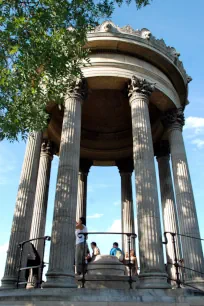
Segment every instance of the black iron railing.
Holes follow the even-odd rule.
[[[20,284],[21,285],[25,285],[33,282],[26,281],[20,282],[20,277],[21,271],[29,270],[34,269],[40,269],[39,278],[37,281],[36,287],[39,288],[41,288],[42,282],[43,270],[46,265],[45,265],[46,263],[44,261],[44,256],[46,241],[50,241],[52,237],[48,236],[42,236],[44,237],[40,237],[27,240],[22,242],[18,245],[20,249],[19,263],[18,270],[17,279],[17,283],[16,285],[18,290]],[[42,258],[40,258],[40,264],[35,266],[30,266],[22,267],[22,260],[24,255],[27,256],[27,255],[23,254],[24,248],[27,243],[32,243],[30,242],[35,241],[37,240],[43,240]],[[28,279],[29,281],[29,278]]]
[[[178,236],[187,237],[185,238],[200,240],[200,241],[204,241],[204,239],[188,235],[180,234],[181,233],[168,232],[164,232],[164,235],[165,241],[162,243],[166,245],[169,243],[167,236],[167,234],[170,234],[172,238],[173,249],[174,255],[174,263],[167,262],[167,265],[171,265],[175,266],[176,272],[176,279],[172,279],[169,277],[167,278],[171,281],[177,282],[176,283],[178,288],[181,288],[181,285],[187,286],[197,290],[203,293],[204,293],[204,290],[201,289],[195,286],[189,284],[184,281],[181,280],[180,270],[189,270],[197,273],[201,275],[204,275],[204,273],[200,271],[185,266],[185,262],[184,260],[184,265],[179,264],[180,260],[179,261],[178,256],[176,246],[176,242],[175,237]]]
[[[85,255],[86,249],[86,244],[87,236],[90,235],[125,235],[127,236],[128,250],[128,258],[126,266],[128,266],[129,270],[128,281],[130,290],[131,288],[132,290],[132,283],[135,282],[135,281],[132,276],[132,271],[133,265],[131,262],[131,258],[130,254],[131,250],[131,240],[137,238],[137,235],[134,233],[129,233],[107,232],[89,232],[85,233],[80,233],[77,235],[84,235],[84,246],[83,250],[82,267],[82,278],[81,278],[77,281],[79,281],[82,283],[81,288],[85,288],[85,282],[90,281],[94,282],[97,281],[101,281],[101,279],[94,279],[88,278],[88,279],[85,277],[86,273],[86,264],[85,260],[86,254]],[[107,279],[104,281],[123,281],[124,283],[124,279],[119,279],[115,278],[117,279]],[[111,263],[109,265],[116,265],[118,264]],[[97,264],[96,262],[95,265],[97,265]],[[108,264],[109,263],[105,264],[108,265]],[[98,264],[99,265],[100,265],[100,263]]]

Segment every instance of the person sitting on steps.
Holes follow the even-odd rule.
[[[123,260],[123,253],[121,249],[120,250],[119,246],[117,242],[114,242],[113,245],[112,249],[110,251],[110,255],[115,256],[122,262]]]
[[[97,246],[96,242],[92,242],[91,245],[92,251],[93,249],[92,256],[92,262],[98,254],[99,255],[100,255],[100,251],[98,247]]]

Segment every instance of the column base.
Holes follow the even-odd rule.
[[[185,281],[185,285],[186,283],[185,287],[190,289],[191,288],[190,286],[194,287],[197,289],[199,289],[203,291],[204,289],[204,279],[202,278],[198,278],[194,280]],[[187,286],[188,285],[189,285],[189,287]],[[192,289],[194,289],[193,287]]]
[[[137,286],[137,288],[146,289],[170,289],[171,287],[172,286],[168,283],[167,282],[167,274],[165,273],[159,273],[153,272],[151,273],[143,273],[139,274],[139,283]]]
[[[17,278],[15,277],[4,277],[4,279],[3,277],[1,281],[1,285],[0,289],[16,289],[17,287]]]
[[[77,288],[76,279],[75,281],[75,276],[74,274],[56,273],[48,273],[46,274],[47,280],[44,284],[43,282],[43,288]]]

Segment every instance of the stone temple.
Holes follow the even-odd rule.
[[[88,34],[87,46],[90,50],[90,64],[82,68],[83,78],[76,81],[73,87],[67,95],[64,105],[60,108],[54,103],[46,106],[51,118],[47,130],[43,132],[33,133],[28,139],[17,197],[4,275],[0,292],[0,305],[68,305],[150,305],[204,305],[204,261],[194,198],[182,133],[185,107],[188,103],[188,84],[191,80],[179,59],[179,53],[172,47],[167,47],[163,39],[157,40],[148,29],[134,30],[128,26],[121,28],[115,25],[110,21],[106,21]],[[117,166],[121,177],[121,201],[122,223],[121,232],[134,233],[134,223],[131,176],[134,169],[135,177],[139,258],[140,271],[132,290],[127,289],[126,278],[118,267],[120,282],[106,282],[106,279],[117,277],[110,268],[106,267],[103,282],[87,282],[84,288],[79,288],[74,272],[75,234],[75,217],[86,216],[87,179],[89,169],[94,166]],[[44,236],[50,173],[53,154],[59,155],[59,164],[57,180],[49,263],[46,279],[42,289],[16,289],[19,254],[18,244],[23,241]],[[175,289],[176,270],[175,263],[177,259],[183,259],[185,269],[180,269],[180,274],[185,274],[184,283],[181,289]],[[164,263],[163,244],[164,238],[161,228],[161,221],[168,240],[166,247],[167,269]],[[161,195],[158,195],[155,165],[155,157],[157,161]],[[41,257],[43,252],[42,240],[36,240],[35,246]],[[175,236],[175,245],[172,244],[172,235],[167,232],[183,234]],[[127,251],[127,238],[123,236],[123,249]],[[162,216],[161,220],[158,196],[161,196]],[[173,245],[176,250],[176,260]],[[21,262],[25,264],[24,256]],[[105,260],[101,266],[105,267]]]

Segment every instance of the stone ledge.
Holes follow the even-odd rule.
[[[111,306],[120,304],[124,306],[127,305],[154,305],[160,306],[167,305],[193,306],[195,305],[204,306],[204,294],[187,289],[168,289],[164,290],[160,289],[135,289],[131,290],[117,289],[88,289],[33,289],[27,290],[23,289],[7,290],[0,290],[0,305],[8,305],[13,306],[18,305],[33,306],[48,305],[52,306],[57,305],[67,306],[90,305],[106,305]]]

